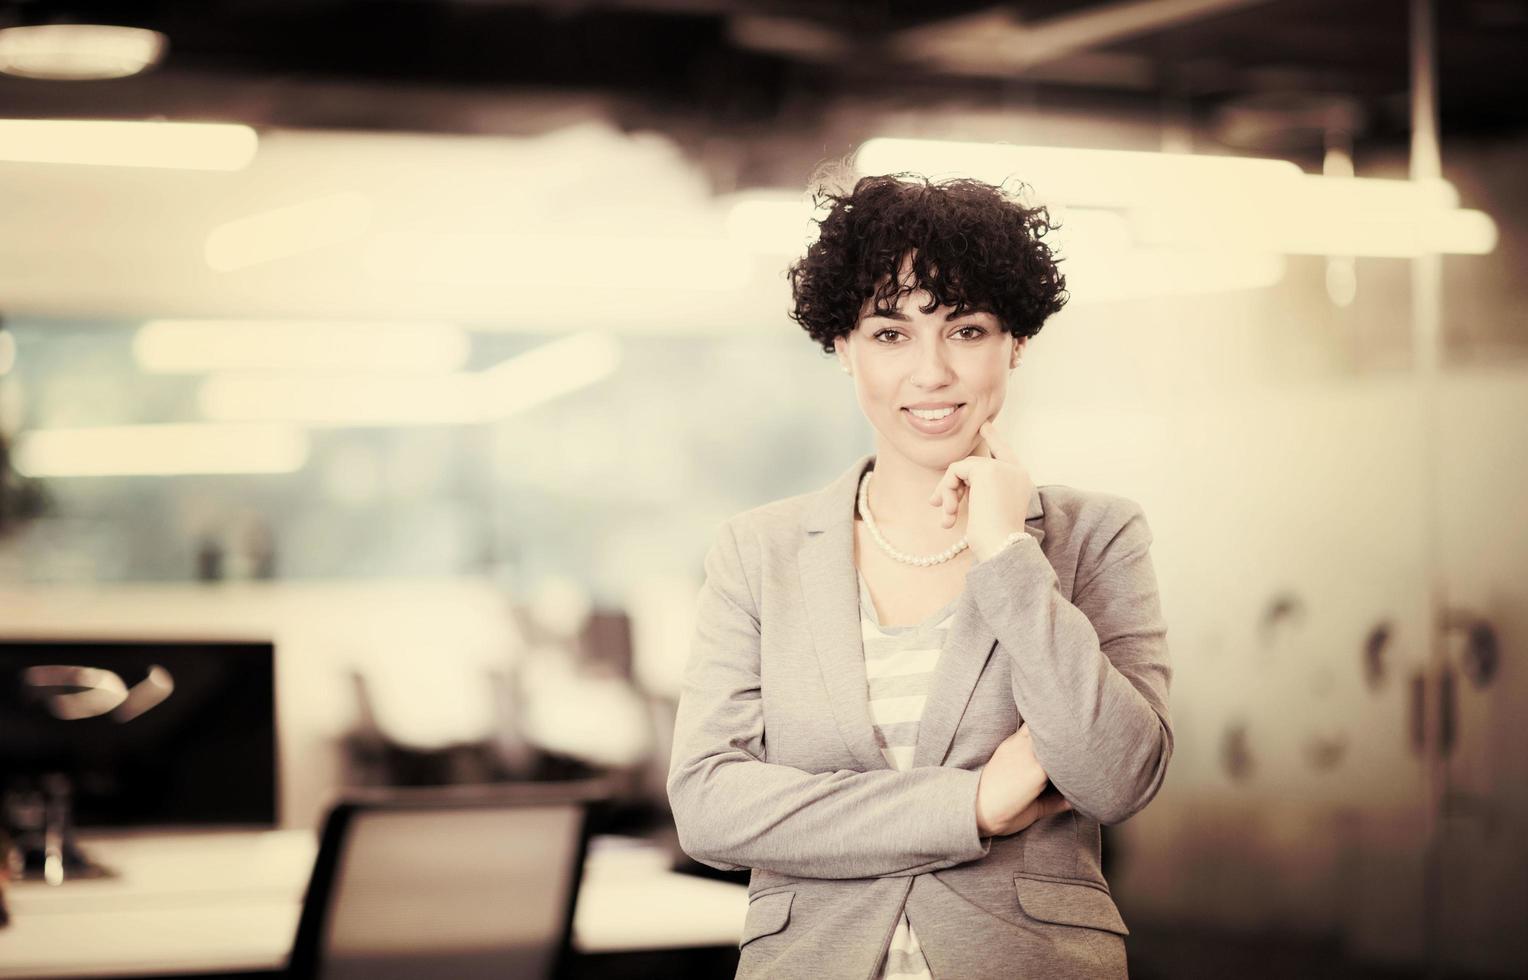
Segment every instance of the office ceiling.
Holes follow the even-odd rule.
[[[7,313],[46,316],[446,317],[489,325],[572,323],[526,305],[542,291],[506,288],[500,273],[449,285],[374,269],[377,236],[523,232],[526,216],[624,213],[639,205],[662,210],[643,225],[672,231],[734,192],[769,187],[798,193],[817,167],[874,135],[932,135],[1130,149],[1175,148],[1286,157],[1316,172],[1325,143],[1350,141],[1362,176],[1404,174],[1408,116],[1407,0],[1027,0],[1011,3],[808,0],[309,0],[0,0],[0,25],[69,19],[156,27],[170,38],[168,59],[145,75],[112,81],[60,82],[0,77],[0,116],[240,121],[266,128],[255,163],[231,175],[4,163],[0,188],[0,302]],[[1447,140],[1519,140],[1528,126],[1528,0],[1437,0],[1445,163],[1468,155]],[[376,204],[364,239],[231,271],[210,268],[205,253],[211,230],[255,214],[344,192]],[[757,295],[715,290],[666,305],[637,290],[580,299],[587,316],[673,331],[676,305],[700,328],[739,324],[741,309],[757,311],[757,325],[779,325],[782,258],[768,258],[754,274]],[[1517,200],[1495,199],[1466,173],[1465,199],[1512,226]],[[430,139],[458,133],[534,139]],[[1490,178],[1510,186],[1509,155]]]
[[[1407,0],[1021,0],[1009,3],[812,0],[0,0],[0,24],[68,19],[153,26],[169,35],[171,53],[158,69],[138,78],[106,82],[0,81],[0,105],[6,115],[217,117],[273,126],[460,132],[511,132],[548,126],[593,100],[629,126],[693,128],[721,133],[810,125],[814,115],[845,99],[888,98],[913,106],[951,100],[996,107],[1095,108],[1188,121],[1228,146],[1265,152],[1303,150],[1335,126],[1358,141],[1402,142],[1407,130]],[[1528,0],[1439,0],[1440,109],[1446,137],[1522,131],[1528,120]]]

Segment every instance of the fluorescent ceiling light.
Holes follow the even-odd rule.
[[[476,408],[481,421],[490,421],[504,418],[577,389],[590,386],[613,374],[620,362],[621,352],[618,342],[609,334],[602,332],[588,332],[557,340],[500,363],[474,377]]]
[[[1128,224],[1123,215],[1111,210],[1067,207],[1063,205],[1049,209],[1050,220],[1056,229],[1046,234],[1043,239],[1047,245],[1064,257],[1087,253],[1127,251],[1133,246]]]
[[[167,45],[165,35],[147,29],[109,25],[81,24],[50,24],[0,28],[0,73],[29,78],[53,80],[94,80],[127,77],[141,72],[161,60]]]
[[[1429,253],[1486,254],[1495,249],[1498,237],[1495,222],[1485,212],[1457,208],[1458,192],[1446,181],[1419,181],[1302,175],[1300,179],[1210,207],[1190,208],[1179,203],[1133,210],[1129,217],[1132,234],[1140,242],[1166,245],[1216,247],[1255,252],[1363,257],[1413,257]]]
[[[371,201],[362,194],[343,192],[255,214],[223,224],[209,234],[204,251],[208,266],[219,271],[229,271],[313,251],[359,237],[367,230],[374,210]]]
[[[199,405],[206,418],[224,421],[276,421],[328,426],[384,426],[478,424],[502,419],[609,377],[620,364],[620,345],[607,333],[597,332],[562,338],[506,360],[482,372],[404,379],[349,375],[304,377],[291,375],[221,374],[207,378],[199,392]]]
[[[752,277],[751,259],[725,239],[694,238],[531,235],[409,235],[393,233],[375,238],[365,259],[371,275],[391,282],[400,279],[442,285],[489,285],[532,289],[561,288],[671,289],[677,284],[697,290],[734,290],[746,286]]]
[[[1133,248],[1111,255],[1082,253],[1061,265],[1073,303],[1084,305],[1171,296],[1176,297],[1261,289],[1275,286],[1284,278],[1286,262],[1282,255],[1201,249]]]
[[[1116,211],[1060,207],[1051,210],[1051,219],[1060,226],[1044,238],[1060,258],[1060,269],[1066,277],[1071,303],[1081,305],[1169,296],[1186,296],[1266,288],[1278,284],[1285,274],[1283,255],[1212,248],[1144,247],[1134,243],[1125,216]]]
[[[461,369],[470,354],[471,340],[459,326],[446,323],[407,323],[343,321],[186,320],[168,319],[144,322],[133,338],[133,354],[141,370],[154,373],[193,373],[234,370],[317,370],[415,374],[443,373]]]
[[[800,256],[817,234],[817,227],[813,220],[816,215],[815,205],[796,192],[750,191],[730,196],[718,202],[724,210],[724,223],[728,236],[740,246],[758,254]]]
[[[1072,302],[1081,305],[1168,296],[1185,296],[1267,288],[1277,284],[1284,277],[1285,265],[1282,255],[1219,249],[1142,247],[1133,242],[1127,218],[1117,211],[1061,207],[1051,209],[1051,219],[1060,226],[1044,239],[1056,251]]]
[[[994,183],[1020,181],[1031,186],[1037,204],[1117,209],[1128,213],[1130,234],[1136,243],[1185,249],[1235,249],[1252,253],[1403,257],[1432,253],[1482,254],[1496,247],[1496,224],[1483,212],[1459,210],[1457,190],[1444,180],[1410,181],[1305,174],[1287,160],[922,140],[877,138],[864,143],[856,157],[856,168],[863,173],[915,172],[934,177],[968,176]]]
[[[219,421],[245,421],[284,422],[331,426],[453,425],[477,421],[470,390],[461,374],[402,379],[367,375],[307,375],[215,374],[203,381],[197,397],[203,417]]]
[[[14,162],[233,171],[246,167],[255,154],[259,139],[252,127],[234,124],[133,121],[0,119],[0,161]]]
[[[1319,218],[1306,211],[1262,207],[1210,214],[1150,212],[1131,216],[1132,233],[1142,242],[1167,245],[1214,244],[1228,250],[1270,251],[1288,254],[1393,258],[1409,258],[1429,254],[1489,254],[1497,245],[1496,223],[1485,213],[1474,210],[1403,211],[1373,214],[1331,213]]]
[[[1097,207],[1126,207],[1152,203],[1164,197],[1235,197],[1272,182],[1298,179],[1302,171],[1292,162],[1271,159],[1000,144],[918,139],[876,138],[865,142],[855,154],[855,169],[864,174],[912,172],[936,178],[966,176],[997,184],[1022,182],[1032,188],[1037,202]]]
[[[13,460],[18,471],[30,477],[285,473],[296,471],[307,461],[308,437],[299,429],[286,426],[248,425],[164,424],[86,428],[30,430],[19,435]]]

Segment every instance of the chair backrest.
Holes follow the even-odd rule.
[[[289,964],[289,974],[298,980],[387,980],[409,977],[496,978],[551,978],[562,972],[570,945],[573,916],[587,847],[589,803],[605,794],[601,783],[580,782],[372,791],[346,798],[331,809],[325,824]]]

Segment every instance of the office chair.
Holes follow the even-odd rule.
[[[567,969],[573,918],[587,846],[589,804],[609,794],[600,781],[372,790],[350,794],[328,812],[287,970],[292,980],[384,980],[430,977],[542,980],[559,976]]]

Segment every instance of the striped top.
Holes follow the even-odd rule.
[[[866,581],[861,574],[859,581],[862,637],[871,717],[877,742],[890,767],[904,772],[911,768],[921,718],[959,597],[917,625],[881,627]],[[933,980],[920,945],[904,913],[900,915],[879,975],[884,980]]]

